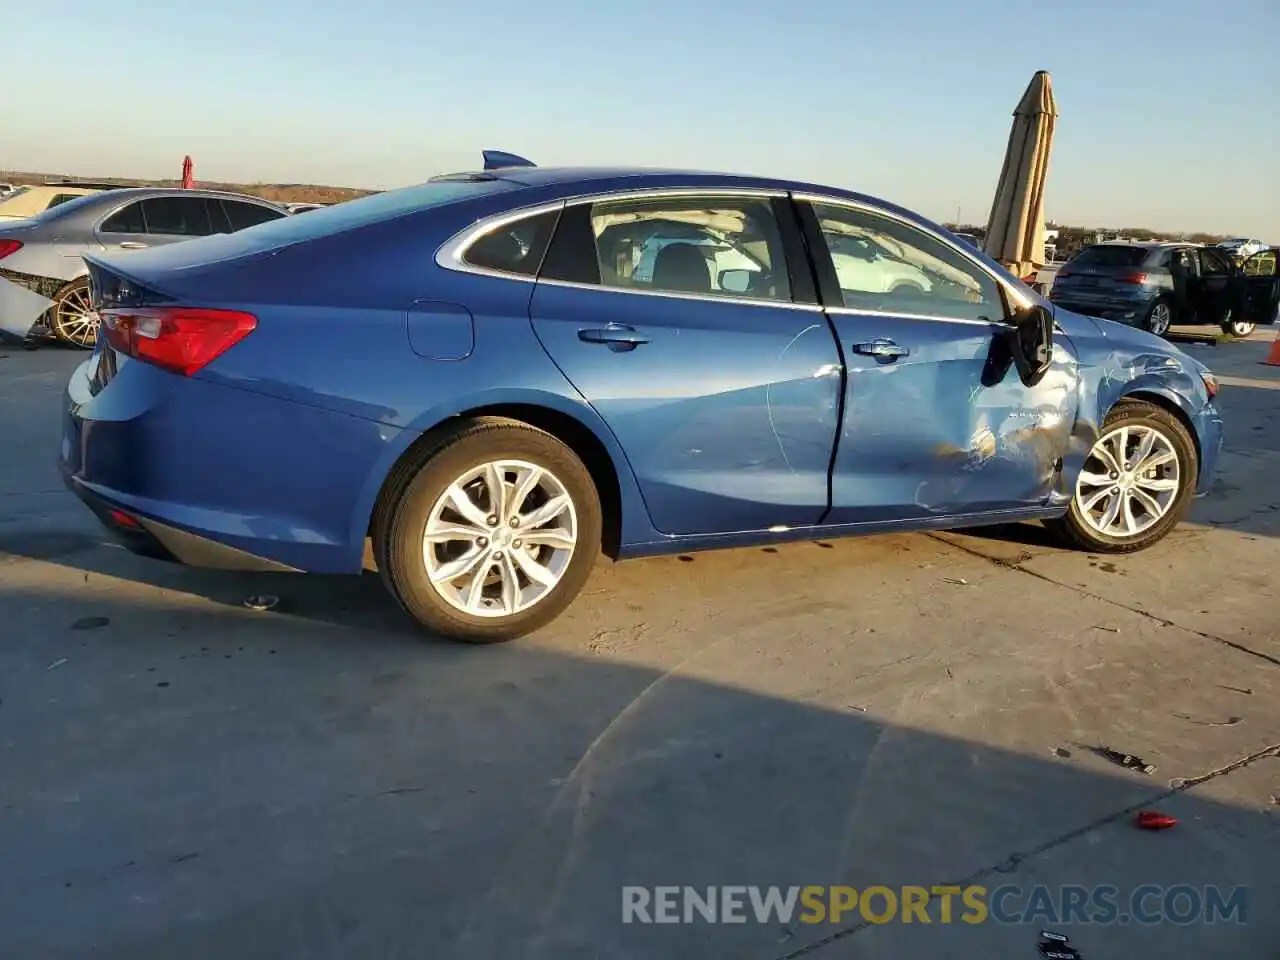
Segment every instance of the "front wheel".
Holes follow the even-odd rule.
[[[1228,311],[1227,315],[1222,321],[1222,328],[1223,332],[1230,336],[1238,338],[1245,338],[1252,334],[1256,328],[1256,324],[1246,321],[1235,319],[1234,315],[1232,311]]]
[[[1155,335],[1163,337],[1168,331],[1171,325],[1173,317],[1172,305],[1166,300],[1156,300],[1148,310],[1143,322],[1144,328]]]
[[[98,315],[93,308],[88,278],[80,278],[63,287],[55,296],[49,315],[49,326],[56,340],[83,349],[92,349],[96,343],[99,325]]]
[[[442,439],[404,488],[386,522],[374,531],[380,571],[392,594],[418,623],[439,634],[475,644],[512,640],[552,622],[583,588],[600,551],[602,523],[600,500],[590,473],[572,450],[550,434],[518,422],[491,418],[464,425]]]
[[[1166,536],[1185,514],[1198,481],[1198,463],[1194,444],[1185,426],[1170,412],[1144,401],[1121,401],[1109,415],[1080,472],[1068,513],[1062,518],[1046,522],[1046,526],[1068,544],[1092,552],[1125,553],[1145,549]]]

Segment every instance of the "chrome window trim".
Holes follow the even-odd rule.
[[[538,283],[570,288],[733,304],[809,310],[821,310],[820,305],[786,301],[633,289],[599,284],[590,284],[542,278],[481,267],[466,262],[465,255],[471,245],[485,235],[506,225],[548,212],[585,204],[643,199],[684,198],[692,197],[773,199],[788,197],[787,191],[768,188],[747,188],[667,187],[661,188],[620,190],[577,195],[559,200],[530,205],[478,220],[457,233],[438,249],[435,258],[437,265],[448,270],[499,279]]]
[[[952,317],[941,315],[912,313],[844,307],[831,307],[826,309],[830,315],[847,316],[862,316],[932,321],[988,327],[1008,327],[1007,323],[1002,320],[988,320]]]
[[[577,289],[616,294],[728,304],[786,309],[814,312],[821,312],[824,308],[819,304],[809,304],[778,300],[701,294],[659,290],[647,290],[598,284],[592,284],[543,278],[537,281],[541,285],[554,286],[571,289]]]
[[[794,192],[791,197],[798,202],[818,203],[851,209],[883,217],[920,232],[936,240],[974,265],[1000,288],[1011,301],[1013,306],[1029,307],[1034,305],[1035,301],[990,269],[987,265],[935,230],[870,203],[809,192]],[[949,319],[930,315],[929,319]]]
[[[536,283],[537,277],[478,266],[464,261],[466,251],[478,240],[501,227],[550,212],[562,210],[566,204],[564,199],[527,206],[479,219],[455,234],[438,249],[434,259],[437,265],[448,270],[500,279],[521,281],[529,283]]]

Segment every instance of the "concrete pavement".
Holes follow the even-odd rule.
[[[432,642],[413,631],[373,579],[278,577],[197,572],[142,560],[111,546],[54,476],[59,391],[78,354],[0,348],[0,850],[0,957],[417,957],[910,958],[1033,957],[1040,927],[1062,928],[1089,959],[1146,956],[1272,957],[1280,943],[1280,846],[1280,593],[1280,369],[1259,366],[1265,342],[1187,348],[1223,375],[1228,449],[1217,486],[1166,544],[1131,558],[1092,557],[1052,547],[1036,527],[797,544],[603,566],[569,614],[542,634],[491,650]],[[852,914],[839,924],[623,925],[623,885],[955,884],[1022,886],[1182,884],[1248,887],[1248,924],[941,924],[866,924]],[[1133,829],[1132,811],[1154,804],[1182,821],[1164,834]],[[1089,750],[1107,745],[1156,765],[1150,776],[1119,768]],[[246,611],[241,598],[268,591],[284,598],[279,612]]]

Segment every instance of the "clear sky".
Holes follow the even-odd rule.
[[[481,148],[509,149],[542,164],[673,165],[788,176],[845,186],[891,199],[937,219],[985,223],[1015,104],[1036,69],[1052,72],[1060,114],[1047,194],[1047,215],[1067,223],[1216,231],[1280,242],[1280,0],[1061,0],[1045,3],[986,0],[689,0],[412,3],[405,0],[43,0],[6,12],[0,38],[7,84],[0,100],[0,168],[102,176],[177,177],[184,153],[195,157],[197,179],[391,187],[478,165]]]

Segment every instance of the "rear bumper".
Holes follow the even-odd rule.
[[[1111,320],[1131,326],[1140,326],[1153,302],[1151,298],[1139,298],[1131,300],[1093,300],[1064,293],[1050,299],[1055,306],[1079,314]]]
[[[66,388],[59,467],[67,486],[98,516],[117,539],[137,553],[192,565],[219,569],[358,573],[364,565],[365,523],[358,522],[360,497],[379,458],[399,431],[344,414],[169,373],[137,361],[122,360],[111,381],[94,395],[91,387],[101,352],[96,352],[75,370]]]
[[[217,569],[266,572],[300,572],[296,568],[231,547],[213,540],[128,511],[77,480],[64,460],[59,467],[65,484],[98,518],[113,537],[130,551],[145,557],[197,567]]]

